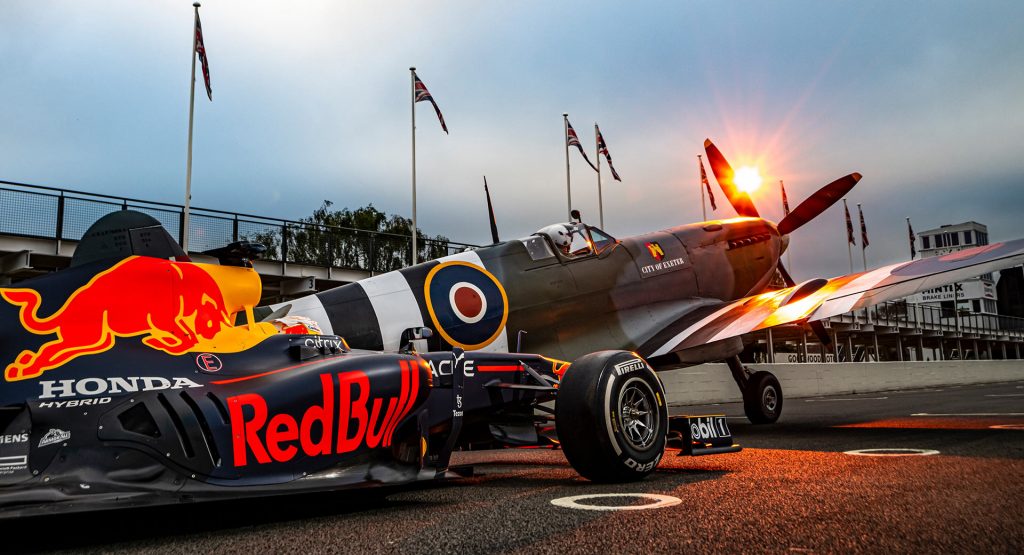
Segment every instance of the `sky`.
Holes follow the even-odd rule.
[[[862,202],[870,238],[867,263],[873,267],[908,259],[906,216],[918,231],[970,220],[988,224],[991,240],[1024,237],[1024,2],[887,1],[487,2],[474,1],[372,2],[207,0],[200,9],[212,80],[213,102],[196,83],[192,205],[296,220],[309,215],[325,200],[353,209],[370,203],[389,213],[411,216],[410,65],[416,69],[444,113],[451,135],[444,135],[429,104],[416,105],[418,224],[426,232],[477,245],[489,242],[481,176],[488,178],[502,238],[521,237],[566,217],[566,180],[562,113],[567,112],[591,158],[597,121],[623,182],[603,181],[605,229],[620,237],[701,220],[697,157],[710,137],[735,166],[756,165],[766,181],[753,200],[764,216],[777,221],[783,216],[776,181],[784,179],[792,207],[833,179],[857,170],[865,177],[849,196],[852,211]],[[181,204],[185,185],[193,15],[191,1],[82,1],[6,0],[0,5],[0,179]],[[798,279],[845,274],[849,269],[841,204],[792,234],[790,271]],[[598,222],[597,178],[576,151],[570,153],[573,203],[590,223]],[[717,188],[720,209],[708,218],[734,216]]]

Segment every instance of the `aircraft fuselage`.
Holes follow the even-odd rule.
[[[508,241],[373,277],[291,302],[293,312],[317,319],[327,330],[346,338],[352,347],[379,350],[396,350],[402,330],[425,325],[437,333],[427,342],[430,351],[453,347],[499,351],[527,351],[567,360],[604,348],[649,351],[657,333],[695,309],[714,301],[737,299],[763,289],[772,277],[785,243],[773,223],[759,218],[737,218],[685,225],[610,242],[594,242],[591,252],[575,256],[563,254],[543,235]]]

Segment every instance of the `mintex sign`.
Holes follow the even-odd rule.
[[[914,300],[918,302],[935,302],[959,300],[982,299],[996,300],[995,287],[990,283],[979,280],[972,280],[953,284],[947,285],[919,293]]]

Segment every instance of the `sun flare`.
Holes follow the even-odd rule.
[[[762,182],[762,178],[755,167],[745,166],[737,169],[734,175],[734,182],[737,188],[741,191],[749,194],[758,189]]]

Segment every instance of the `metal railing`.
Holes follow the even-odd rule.
[[[830,318],[833,323],[855,323],[898,328],[909,328],[972,335],[988,334],[1008,336],[1019,339],[1024,338],[1024,318],[966,312],[954,313],[952,309],[946,309],[940,306],[910,303],[903,301],[888,301],[877,305]]]
[[[268,248],[263,260],[367,271],[374,273],[396,270],[411,264],[412,249],[410,236],[331,226],[210,209],[190,207],[188,231],[183,228],[183,206],[179,205],[0,180],[0,234],[45,239],[78,241],[91,225],[103,215],[119,210],[136,210],[153,216],[181,243],[187,231],[190,252],[200,252],[220,247],[239,240],[247,240],[263,244]],[[431,260],[477,246],[471,244],[419,237],[419,260]]]
[[[190,251],[199,252],[223,246],[238,240],[247,240],[263,244],[268,248],[263,260],[367,271],[377,273],[398,269],[411,264],[411,236],[331,226],[210,209],[190,207],[189,230]],[[147,213],[159,221],[181,244],[185,231],[183,227],[183,206],[179,205],[0,180],[0,234],[55,240],[80,240],[85,231],[100,217],[113,211],[131,209]],[[938,306],[914,304],[901,301],[889,301],[875,306],[831,318],[835,323],[854,323],[968,334],[998,334],[1024,340],[1024,318],[970,313],[956,314]],[[429,260],[456,253],[476,245],[420,237],[419,242],[419,260]]]

